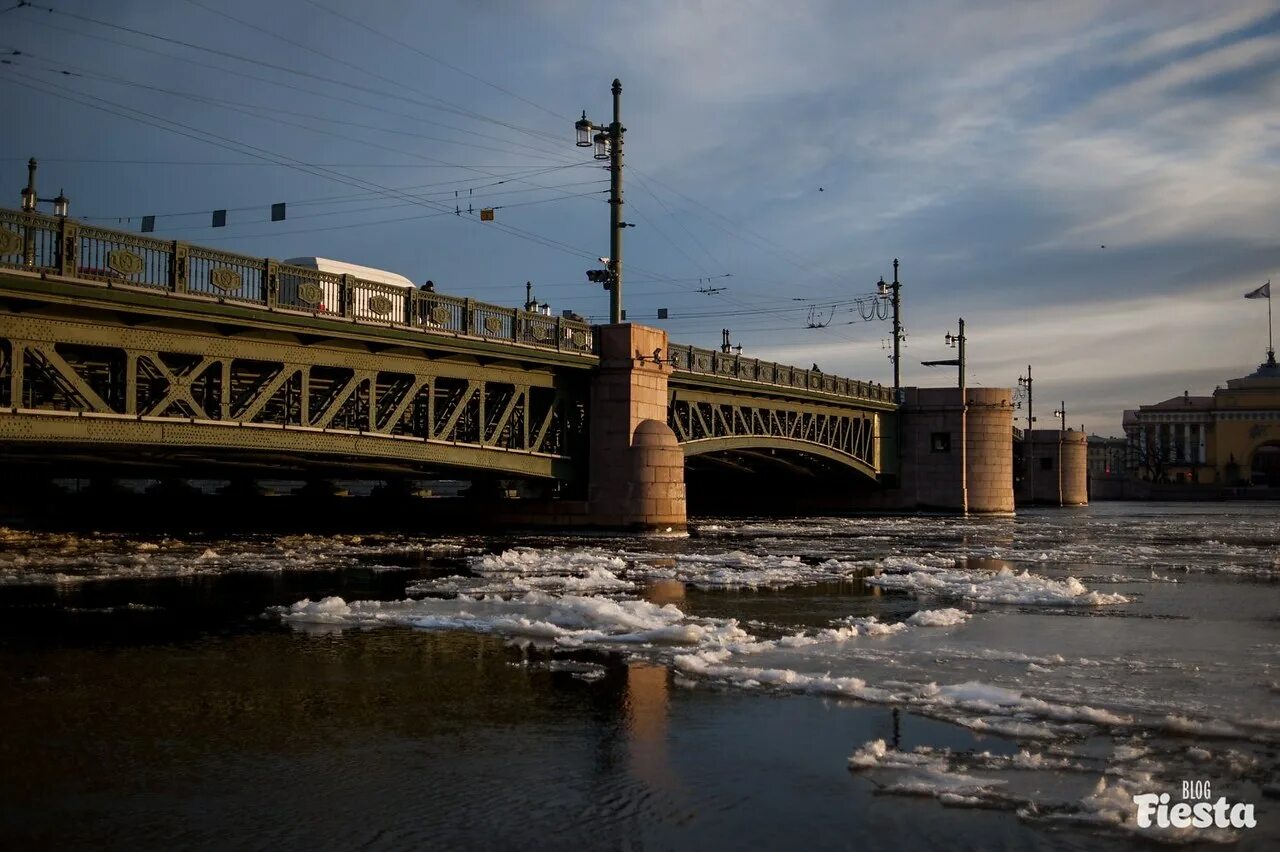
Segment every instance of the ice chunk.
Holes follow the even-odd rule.
[[[1070,577],[1060,581],[1026,572],[1016,573],[1006,567],[997,572],[966,570],[943,570],[913,571],[868,577],[865,582],[878,587],[934,596],[965,599],[988,603],[1035,605],[1097,606],[1129,603],[1129,598],[1117,593],[1109,594],[1089,590],[1076,578]]]
[[[971,617],[969,613],[953,608],[946,608],[934,610],[920,610],[905,620],[910,625],[938,627],[943,626],[951,626],[963,623]]]

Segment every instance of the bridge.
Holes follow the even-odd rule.
[[[267,476],[486,476],[552,482],[558,495],[582,502],[581,516],[608,526],[670,526],[684,524],[684,469],[788,470],[802,474],[837,471],[875,485],[892,481],[897,471],[897,407],[890,389],[877,384],[669,342],[664,331],[631,324],[594,326],[578,321],[104,228],[32,212],[0,210],[0,462],[64,477],[125,466],[157,476],[224,476],[238,471]]]

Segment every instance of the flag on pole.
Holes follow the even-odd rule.
[[[1268,279],[1268,282],[1256,289],[1250,292],[1245,294],[1245,298],[1249,299],[1270,298],[1270,284]]]

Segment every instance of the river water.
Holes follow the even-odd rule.
[[[1118,848],[1155,843],[1234,842],[1239,849],[1276,849],[1280,840],[1280,514],[1277,504],[1098,504],[1082,510],[1029,510],[1010,520],[910,516],[696,521],[690,538],[464,537],[395,533],[208,536],[0,530],[0,848],[234,849],[573,848]],[[1210,785],[1210,798],[1254,805],[1255,828],[1138,828],[1132,797],[1146,791],[1182,800],[1184,781]]]

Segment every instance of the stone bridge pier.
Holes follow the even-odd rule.
[[[964,510],[978,515],[1006,515],[1014,513],[1012,425],[1012,390],[1004,388],[966,388],[963,407],[959,388],[908,388],[904,388],[905,400],[900,412],[903,423],[900,490],[897,497],[908,507],[952,511]]]
[[[679,532],[687,529],[684,453],[668,423],[668,378],[672,369],[668,359],[668,338],[664,330],[627,323],[597,327],[599,366],[591,382],[588,469],[588,515],[592,526],[644,531]]]

